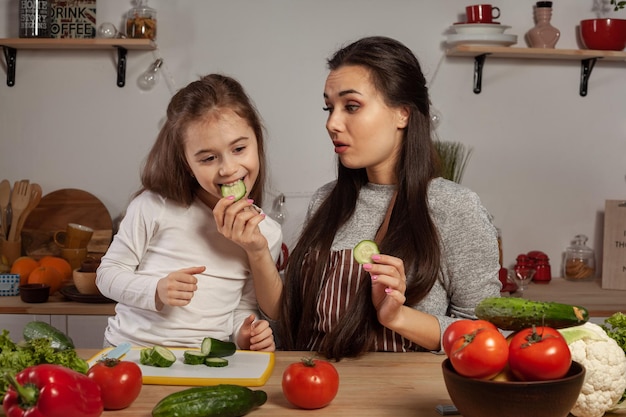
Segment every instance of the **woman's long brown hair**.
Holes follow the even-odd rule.
[[[368,37],[355,42],[338,51],[327,62],[331,71],[347,65],[361,66],[367,69],[376,88],[385,98],[387,106],[408,108],[410,113],[395,171],[398,179],[397,196],[386,235],[381,243],[381,252],[403,259],[407,273],[406,305],[415,305],[431,290],[437,278],[440,266],[440,250],[437,232],[429,213],[427,190],[430,180],[436,176],[438,169],[438,157],[431,138],[428,92],[426,82],[417,59],[409,49],[398,41],[384,37]],[[353,214],[360,189],[368,180],[365,169],[348,169],[338,162],[338,173],[336,185],[305,226],[290,257],[286,270],[279,335],[284,348],[288,350],[308,350],[313,335],[318,295],[324,281],[323,272],[336,232]],[[359,293],[331,333],[325,336],[320,353],[331,359],[358,356],[371,349],[376,329],[380,327],[372,301],[370,285],[362,285]],[[308,270],[303,271],[302,264],[317,251],[319,255]]]

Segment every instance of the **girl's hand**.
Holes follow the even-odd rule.
[[[271,352],[275,351],[275,343],[273,335],[273,331],[266,320],[261,320],[255,321],[256,317],[251,314],[244,322],[241,327],[237,336],[237,345],[242,349],[256,351],[267,351]]]
[[[213,212],[219,233],[241,246],[247,253],[263,250],[267,248],[267,241],[257,226],[265,219],[265,214],[261,214],[253,205],[253,200],[249,199],[242,199],[237,201],[231,196],[219,200],[215,206]]]
[[[392,256],[379,254],[381,255],[372,255],[373,264],[364,264],[363,268],[370,273],[372,284],[372,300],[377,312],[379,322],[384,326],[389,327],[399,316],[401,310],[406,300],[405,294],[406,288],[406,278],[403,261],[400,259]]]
[[[172,272],[165,277],[159,280],[157,284],[156,303],[158,311],[165,305],[176,306],[183,306],[188,305],[197,288],[197,278],[193,275],[201,273],[207,268],[203,266],[187,268]]]

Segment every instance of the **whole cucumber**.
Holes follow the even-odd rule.
[[[156,404],[152,411],[152,417],[241,417],[253,409],[264,404],[267,400],[267,394],[261,390],[254,391],[246,387],[227,384],[212,386],[195,387],[176,392],[169,395]]]
[[[24,326],[23,331],[23,338],[27,341],[42,338],[48,338],[51,342],[51,347],[57,350],[61,350],[74,349],[74,344],[71,338],[56,328],[45,322],[39,321],[31,321]]]
[[[480,319],[489,321],[501,329],[515,331],[534,326],[545,326],[557,329],[571,327],[583,324],[589,320],[589,314],[586,308],[578,306],[553,302],[542,302],[513,297],[494,297],[484,299],[475,307],[475,315]]]

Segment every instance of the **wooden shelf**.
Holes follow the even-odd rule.
[[[0,45],[3,49],[7,67],[7,85],[11,87],[15,85],[16,58],[18,49],[29,50],[107,50],[116,49],[118,54],[117,71],[117,84],[119,88],[125,86],[126,56],[128,50],[152,50],[156,49],[156,45],[151,39],[120,39],[116,38],[108,39],[103,38],[85,39],[58,39],[36,38],[0,38]]]
[[[585,50],[563,49],[526,48],[495,46],[469,45],[463,45],[461,44],[450,47],[446,50],[446,55],[454,57],[474,57],[475,61],[474,72],[474,86],[473,91],[477,94],[481,93],[482,85],[482,71],[486,57],[516,59],[568,60],[581,61],[581,79],[579,92],[581,96],[587,96],[588,81],[592,70],[597,60],[610,61],[619,61],[626,62],[626,52],[620,51]]]

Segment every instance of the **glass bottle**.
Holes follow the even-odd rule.
[[[535,48],[554,48],[560,36],[560,31],[551,25],[552,9],[552,1],[538,1],[536,5],[534,13],[535,17],[536,25],[527,32],[526,36],[530,47]]]
[[[19,38],[49,38],[50,36],[51,10],[50,3],[49,1],[19,1]]]
[[[147,6],[147,0],[137,0],[137,6],[133,8],[127,13],[126,24],[126,37],[128,38],[156,40],[157,25],[156,10]]]
[[[566,248],[564,272],[564,278],[575,281],[590,280],[595,278],[595,256],[593,250],[586,245],[588,238],[584,235],[576,235],[572,242],[571,246]]]

